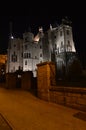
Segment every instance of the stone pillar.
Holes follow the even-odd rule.
[[[49,90],[51,87],[51,85],[55,85],[55,64],[52,62],[43,62],[45,63],[38,64],[37,67],[38,68],[37,71],[37,85],[38,97],[42,98],[42,99],[50,101],[49,100]]]

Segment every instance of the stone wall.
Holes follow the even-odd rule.
[[[6,76],[6,86],[5,84],[6,88],[20,88],[26,90],[30,90],[32,86],[33,79],[33,75],[31,71],[26,71],[28,72],[22,72],[21,74],[15,73],[7,73]]]
[[[49,90],[49,98],[48,98],[50,102],[52,102],[60,104],[74,108],[75,108],[86,111],[86,88],[82,88],[72,87],[55,87]]]
[[[24,72],[22,73],[21,82],[21,88],[25,90],[30,90],[32,86],[32,80],[33,76],[32,71],[26,71],[28,72]]]
[[[6,86],[4,87],[9,88],[16,88],[16,87],[17,77],[16,79],[17,75],[13,73],[7,73],[6,76]]]
[[[56,85],[55,80],[55,65],[51,62],[44,62],[46,63],[38,64],[37,68],[38,66],[37,77],[37,86],[38,84],[37,89],[38,94],[37,96],[42,99],[48,101],[63,105],[68,106],[74,108],[75,108],[86,111],[86,88],[78,87],[76,87],[72,86],[74,87],[66,86],[68,87],[60,86],[56,86],[55,83]]]

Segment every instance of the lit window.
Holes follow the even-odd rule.
[[[27,65],[27,59],[25,62],[25,65]]]

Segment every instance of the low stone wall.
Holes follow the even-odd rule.
[[[74,108],[80,109],[81,110],[86,111],[86,88],[79,88],[73,87],[75,88],[71,87],[55,87],[53,88],[48,91],[45,91],[48,93],[44,93],[46,92],[44,91],[45,92],[41,91],[42,94],[40,95],[41,99],[45,100],[59,104],[67,106]]]
[[[65,87],[61,85],[55,86],[56,84],[56,80],[55,82],[56,77],[55,64],[51,62],[45,62],[41,64],[39,64],[37,65],[38,69],[37,70],[37,96],[41,99],[59,104],[60,104],[71,107],[86,111],[86,85],[85,88],[79,87],[74,87],[74,84],[73,87],[70,87],[70,85],[66,85],[66,87]],[[63,84],[62,82],[61,84]]]
[[[25,90],[30,90],[32,87],[32,80],[33,82],[32,78],[33,80],[33,75],[31,71],[26,71],[28,72],[24,72],[22,73],[21,82],[21,88]]]
[[[6,76],[6,83],[5,87],[8,88],[16,88],[17,76],[16,74],[12,73],[7,73]]]
[[[47,101],[52,102],[63,105],[74,108],[81,110],[86,111],[86,88],[79,88],[73,87],[75,88],[71,87],[54,87],[54,88],[47,90],[42,90],[38,91],[38,97],[42,99],[43,100]]]
[[[33,76],[32,72],[30,71],[26,71],[28,72],[22,72],[22,74],[20,75],[16,73],[7,73],[6,76],[6,83],[5,87],[8,88],[13,88],[11,89],[16,88],[20,88],[26,90],[30,90],[32,88]]]
[[[49,95],[49,89],[38,89],[37,92],[37,97],[43,100],[48,101],[50,100]]]

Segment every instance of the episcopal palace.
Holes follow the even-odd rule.
[[[7,52],[7,58],[6,73],[13,73],[20,69],[23,71],[32,71],[35,78],[36,76],[37,68],[37,64],[42,63],[47,61],[51,61],[55,62],[56,66],[59,70],[60,73],[63,67],[66,67],[71,64],[76,57],[76,51],[73,39],[73,34],[72,29],[71,22],[66,19],[62,19],[62,20],[61,24],[55,27],[54,28],[51,24],[49,28],[46,32],[43,31],[43,27],[39,27],[39,29],[37,34],[35,37],[34,35],[31,31],[23,33],[23,37],[22,39],[18,38],[14,38],[12,34],[10,34],[10,35]]]

